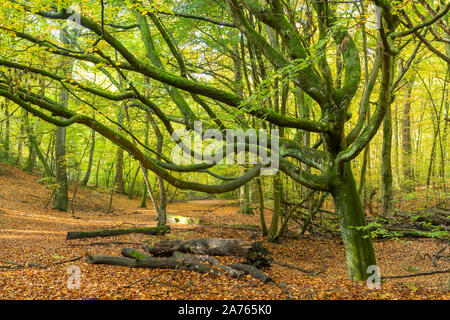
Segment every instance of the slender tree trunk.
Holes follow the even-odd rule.
[[[131,200],[133,197],[133,192],[136,180],[140,169],[139,166],[138,166],[136,170],[132,180],[130,184],[128,195],[128,196]]]
[[[99,172],[101,160],[101,158],[100,156],[97,163],[96,172],[95,185],[96,189],[98,187],[99,177]]]
[[[264,195],[261,181],[262,177],[258,177],[257,179],[256,177],[256,182],[258,194],[259,206],[259,213],[262,231],[262,235],[265,236],[268,234],[267,226],[265,221],[264,210]]]
[[[5,100],[4,104],[3,105],[4,109],[5,121],[5,134],[4,145],[5,157],[8,161],[10,154],[10,117],[8,105],[8,100]]]
[[[233,57],[233,64],[234,82],[234,86],[233,91],[242,98],[243,96],[243,74],[241,70],[241,62],[239,58],[240,57],[239,42],[234,46]],[[238,190],[239,194],[239,201],[240,207],[239,212],[244,214],[248,214],[253,213],[250,203],[250,183],[247,183]],[[245,117],[239,116],[245,123]],[[244,168],[244,175],[246,171]]]
[[[392,173],[391,157],[392,149],[392,119],[390,107],[386,113],[383,123],[383,137],[382,146],[381,183],[382,210],[382,215],[385,216],[391,213],[393,209],[393,197],[392,180],[393,182]]]
[[[95,131],[93,130],[91,130],[91,145],[88,163],[87,169],[84,177],[82,181],[81,185],[86,186],[89,180],[92,168],[94,154],[95,148]]]
[[[143,181],[143,189],[141,199],[141,201],[139,205],[139,208],[146,208],[147,206],[147,183],[146,185],[144,178]],[[144,170],[146,170],[145,168]],[[144,177],[144,174],[143,175]]]
[[[122,194],[125,194],[124,184],[123,173],[123,165],[124,153],[122,148],[118,146],[116,154],[117,158],[116,165],[116,172],[114,184],[115,184],[115,192]]]
[[[358,189],[358,193],[360,196],[361,201],[363,210],[365,212],[366,207],[367,199],[369,192],[368,188],[366,184],[368,173],[368,168],[370,159],[369,154],[370,156],[370,143],[366,145],[366,146],[363,153],[363,160],[361,168],[360,179],[359,187]],[[367,113],[367,123],[369,122],[370,118],[370,111],[368,108]]]
[[[30,140],[28,138],[26,144],[28,148],[28,157],[23,167],[23,170],[27,172],[32,172],[34,168],[36,160],[36,153],[34,148]],[[25,124],[23,122],[21,125],[21,131],[23,136],[29,136],[25,133],[27,132],[27,128],[25,128]],[[26,113],[25,115],[24,113],[24,121],[25,119]],[[32,130],[31,126],[29,130]]]
[[[50,168],[41,149],[40,148],[38,143],[36,139],[33,134],[32,130],[28,121],[28,119],[27,115],[24,116],[25,126],[30,144],[33,148],[44,169],[46,177],[51,177],[52,173]]]
[[[147,192],[148,194],[146,178],[148,174],[148,173],[147,169],[142,168],[143,182],[144,185],[143,188],[141,200],[139,207],[142,208],[146,208],[147,206]],[[149,133],[148,135],[149,129],[149,123],[147,120],[145,123],[144,145],[145,144],[147,147],[149,143]]]
[[[392,158],[391,156],[391,162],[392,160],[393,159],[393,164],[392,162],[394,172],[393,179],[395,188],[398,188],[400,184],[399,179],[400,179],[399,168],[399,126],[398,109],[396,104],[394,104],[393,117],[393,133],[394,153],[394,157]]]
[[[411,127],[411,119],[410,115],[411,111],[411,105],[412,91],[415,79],[415,73],[412,73],[412,77],[409,79],[405,96],[405,102],[403,106],[402,121],[402,158],[403,176],[402,189],[408,192],[414,191],[414,177],[412,165],[412,150]]]
[[[55,141],[55,156],[56,168],[55,172],[56,182],[56,189],[53,208],[62,211],[67,211],[68,207],[68,185],[66,159],[66,127],[57,127]],[[69,98],[69,93],[61,84],[59,91],[58,103],[65,108],[68,108]],[[71,75],[72,73],[74,63],[74,59],[70,58],[66,58],[62,60],[62,70],[67,75]],[[70,32],[66,29],[60,28],[60,38],[63,43],[67,45],[72,45],[71,40],[67,37],[66,32]]]
[[[56,132],[55,147],[56,169],[55,173],[56,181],[56,188],[54,204],[54,209],[62,211],[67,211],[68,207],[68,182],[67,178],[66,155],[65,149],[66,141],[66,127],[58,127]],[[60,94],[59,102],[67,108],[68,93],[63,89],[61,89]]]
[[[167,198],[165,189],[164,185],[164,181],[161,177],[157,177],[159,190],[159,210],[157,210],[158,216],[158,225],[161,226],[166,224],[167,220],[166,205],[167,207]],[[152,116],[148,111],[147,116],[148,121],[151,125],[157,139],[157,160],[161,160],[160,154],[162,154],[162,148],[164,142],[162,132],[161,132]]]
[[[19,125],[20,135],[18,139],[18,148],[16,162],[14,162],[18,165],[20,165],[21,164],[23,155],[22,156],[23,150],[23,137],[25,136],[25,132],[24,128],[23,121],[22,119],[19,119]]]
[[[267,234],[267,241],[274,242],[278,240],[277,237],[279,233],[278,231],[279,227],[279,223],[281,215],[281,197],[282,189],[280,173],[275,174],[272,179],[273,185],[273,211],[271,223],[270,227]]]

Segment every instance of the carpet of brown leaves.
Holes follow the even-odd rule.
[[[75,218],[68,212],[59,212],[51,209],[51,205],[47,205],[51,192],[39,183],[39,178],[22,172],[19,168],[1,164],[0,187],[0,299],[235,299],[448,299],[450,295],[446,290],[448,274],[439,274],[409,278],[385,280],[379,290],[369,290],[365,283],[356,283],[346,280],[346,270],[343,245],[338,240],[322,239],[283,239],[281,244],[268,243],[256,232],[225,227],[172,225],[172,232],[163,236],[149,236],[137,234],[95,239],[65,240],[67,231],[89,230],[121,226],[147,226],[156,224],[154,211],[138,209],[138,199],[131,200],[124,196],[114,196],[113,213],[105,214],[110,195],[88,188],[79,188],[74,204]],[[315,276],[275,264],[267,272],[277,283],[284,284],[284,288],[273,284],[263,284],[248,275],[238,280],[225,276],[216,277],[183,270],[139,269],[101,265],[91,265],[84,262],[85,253],[119,255],[123,246],[139,249],[145,240],[156,241],[163,239],[191,239],[201,237],[212,237],[254,239],[262,242],[272,253],[274,259],[303,268],[323,272]],[[375,248],[378,262],[382,275],[395,275],[449,268],[449,264],[440,260],[437,269],[433,267],[430,256],[443,245],[435,239],[407,239],[411,241],[375,241]],[[219,200],[208,200],[183,203],[173,203],[168,206],[168,212],[198,218],[210,225],[258,225],[258,215],[239,215],[235,203]],[[80,269],[81,282],[79,289],[68,289],[67,285],[73,264]],[[13,269],[5,260],[23,264],[33,263],[48,267],[40,268],[31,266]],[[99,241],[104,242],[117,241],[130,243],[125,245],[89,245]],[[235,258],[218,257],[224,264],[240,260]],[[55,264],[79,256],[83,258],[74,262]],[[270,210],[265,220],[270,222]]]

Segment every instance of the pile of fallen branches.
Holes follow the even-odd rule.
[[[271,258],[267,257],[270,253],[267,249],[262,246],[260,242],[252,242],[239,239],[203,238],[201,239],[194,239],[185,241],[181,240],[164,240],[151,244],[147,244],[143,246],[143,252],[129,248],[122,248],[120,256],[93,255],[86,251],[86,262],[93,264],[105,264],[110,265],[125,266],[133,268],[162,268],[182,270],[183,269],[216,276],[224,274],[232,277],[239,278],[245,274],[250,274],[255,278],[265,283],[273,281],[269,276],[260,269],[270,266]],[[229,265],[223,265],[213,256],[233,256],[243,258],[242,262]]]
[[[447,205],[447,201],[443,201],[430,207],[425,208],[415,212],[396,210],[393,214],[386,216],[377,216],[376,220],[380,225],[377,226],[378,229],[383,229],[388,231],[387,236],[423,237],[431,237],[449,240],[450,236],[450,210]]]

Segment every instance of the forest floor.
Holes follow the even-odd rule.
[[[259,233],[231,227],[247,225],[259,225],[259,215],[239,215],[235,201],[215,200],[194,201],[168,204],[168,212],[185,216],[199,218],[209,226],[171,224],[172,232],[163,236],[152,236],[137,234],[91,239],[65,240],[68,231],[92,230],[121,226],[147,226],[156,224],[154,210],[138,209],[139,200],[116,194],[113,199],[113,213],[105,214],[109,201],[109,195],[90,188],[79,188],[74,203],[75,218],[71,213],[52,210],[48,203],[52,192],[39,182],[39,177],[25,173],[20,168],[0,163],[0,299],[229,299],[443,299],[448,300],[450,295],[446,288],[449,274],[439,274],[397,279],[387,279],[382,282],[380,289],[369,290],[365,282],[355,283],[346,279],[347,275],[343,246],[338,239],[314,238],[292,239],[283,237],[281,245],[266,242]],[[104,265],[94,265],[84,262],[85,252],[120,256],[120,251],[124,246],[141,250],[141,244],[146,240],[207,238],[211,237],[247,239],[259,241],[272,252],[272,257],[276,260],[321,273],[315,276],[275,264],[265,271],[277,284],[283,284],[284,288],[272,283],[264,284],[248,275],[238,279],[222,276],[203,275],[187,270],[141,269]],[[374,240],[378,266],[382,276],[414,273],[448,269],[450,263],[440,260],[436,269],[429,258],[444,244],[436,239],[402,239],[401,241],[387,240]],[[73,271],[72,265],[79,267],[81,280],[79,289],[68,289],[68,280]],[[21,263],[33,263],[48,267],[44,268],[29,266],[23,268],[14,268],[4,261]],[[223,264],[240,261],[232,257],[217,257]],[[129,242],[129,244],[89,245],[99,242]],[[63,262],[80,256],[84,258],[71,262]],[[266,221],[270,221],[270,210],[266,211]]]

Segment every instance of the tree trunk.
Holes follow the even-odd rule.
[[[52,173],[50,168],[41,149],[40,150],[39,144],[34,136],[31,128],[29,123],[27,113],[24,117],[26,131],[29,139],[29,142],[38,158],[43,166],[45,173],[46,177],[51,177]]]
[[[161,226],[166,224],[167,218],[166,208],[167,204],[167,200],[166,193],[164,185],[164,181],[161,177],[157,177],[159,190],[159,206],[154,206],[157,210],[158,218],[158,225]],[[157,139],[157,160],[161,160],[160,154],[162,154],[162,150],[164,141],[162,133],[157,125],[157,124],[150,113],[151,112],[147,112],[147,117],[148,121],[151,125]]]
[[[56,189],[54,205],[54,209],[62,211],[67,211],[68,205],[68,188],[65,147],[66,131],[66,127],[58,127],[57,129],[55,147],[56,169]],[[67,101],[69,95],[61,88],[60,101]]]
[[[259,213],[261,225],[262,233],[263,236],[266,236],[268,233],[267,225],[266,225],[264,213],[264,197],[261,180],[262,178],[257,176],[256,180],[259,202]]]
[[[123,163],[124,153],[122,148],[118,146],[117,149],[117,157],[116,168],[115,183],[114,181],[115,188],[115,192],[122,194],[125,194],[124,184],[123,175]]]
[[[147,185],[145,181],[145,178],[143,178],[143,189],[141,199],[141,201],[139,205],[139,208],[147,208]],[[143,171],[143,176],[145,177],[146,172],[145,174]],[[144,171],[146,170],[145,168]]]
[[[389,107],[386,113],[383,123],[383,137],[382,146],[381,183],[382,210],[382,215],[385,216],[392,212],[393,208],[393,199],[392,180],[393,182],[392,173],[392,166],[391,162],[392,150],[392,123],[391,108]]]
[[[5,136],[4,143],[5,157],[8,161],[10,154],[9,156],[10,148],[10,117],[8,105],[8,100],[5,100],[4,105],[3,103],[4,108],[5,122]]]
[[[376,265],[376,261],[373,247],[369,232],[357,228],[366,226],[366,220],[365,216],[356,187],[356,183],[353,177],[352,171],[349,163],[345,163],[341,174],[334,174],[331,193],[333,197],[335,208],[339,218],[340,227],[345,250],[349,279],[355,281],[366,280],[368,277],[367,268],[372,265]]]
[[[412,164],[412,155],[411,122],[410,116],[411,108],[411,99],[412,91],[415,79],[415,74],[414,71],[407,85],[407,90],[405,96],[405,102],[403,106],[402,121],[402,156],[403,176],[403,180],[402,187],[406,192],[410,192],[414,191],[414,178]]]
[[[148,193],[147,187],[147,183],[146,178],[148,175],[148,171],[142,167],[142,172],[144,185],[141,200],[139,207],[140,208],[146,208],[147,206],[147,191]],[[145,146],[148,146],[149,142],[149,121],[146,121],[145,124],[144,138],[144,142]],[[147,87],[147,96],[149,91]]]
[[[253,212],[250,203],[250,183],[247,183],[239,189],[240,196],[239,197],[239,203],[240,207],[239,212],[243,214],[253,214]],[[245,171],[244,169],[244,175],[245,173],[246,169]]]
[[[23,138],[25,134],[24,126],[23,124],[23,120],[21,119],[19,119],[19,125],[20,135],[18,141],[18,148],[16,162],[14,162],[18,165],[20,165],[21,164],[23,155],[22,156],[23,148]]]
[[[84,186],[86,186],[89,180],[90,174],[92,169],[93,159],[95,148],[95,132],[92,128],[91,133],[91,147],[89,157],[88,166],[85,175],[81,184]]]
[[[139,166],[138,166],[133,177],[132,181],[131,181],[129,189],[128,196],[131,199],[133,199],[133,192],[136,180],[140,169]]]
[[[53,208],[62,211],[67,211],[68,207],[68,188],[66,158],[66,127],[57,127],[55,141],[55,156],[56,168],[55,172],[56,182],[56,189]],[[59,95],[58,100],[59,104],[65,108],[68,108],[69,96],[68,91],[61,85],[59,89]],[[71,75],[72,73],[74,63],[74,59],[70,58],[62,59],[62,70],[67,75]],[[65,33],[69,30],[60,29],[60,38],[63,43],[69,45],[71,44],[71,40],[69,40]]]
[[[271,242],[277,241],[278,235],[279,222],[281,215],[281,186],[282,188],[280,174],[278,173],[273,176],[273,211],[271,223],[270,227],[268,231],[267,240]]]
[[[28,158],[27,159],[23,167],[23,170],[27,172],[32,172],[34,168],[36,161],[36,154],[35,150],[32,145],[31,142],[28,141],[27,145],[29,152]]]

